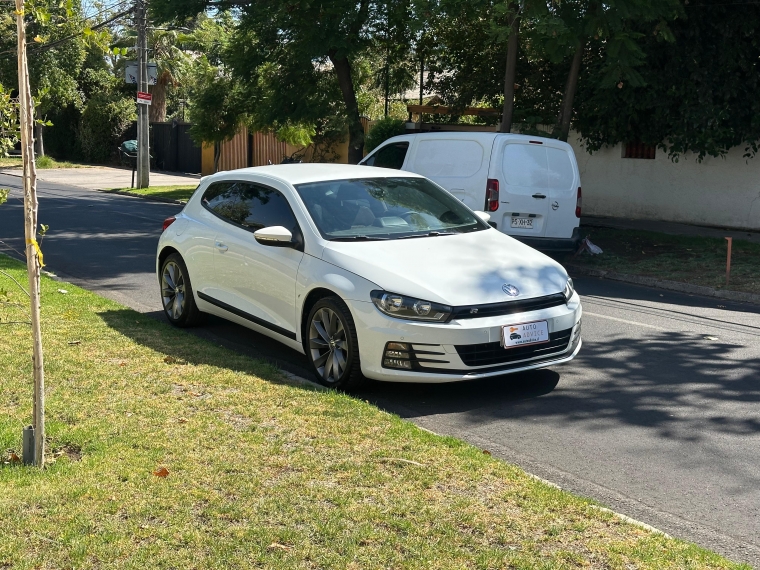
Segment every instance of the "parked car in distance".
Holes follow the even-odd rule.
[[[543,251],[572,251],[577,249],[580,240],[579,229],[582,195],[578,165],[572,147],[567,143],[548,138],[486,132],[430,132],[392,137],[363,159],[362,165],[397,169],[421,174],[442,186],[473,210],[484,210],[491,214],[491,224],[500,231]]]
[[[416,174],[371,167],[321,164],[288,164],[223,172],[204,178],[180,214],[166,220],[158,245],[156,267],[164,310],[170,323],[182,327],[199,323],[204,312],[217,315],[267,335],[306,355],[318,382],[336,388],[349,388],[365,377],[386,382],[448,382],[480,378],[556,365],[571,360],[581,348],[581,303],[564,268],[550,258],[490,227],[487,214],[473,211],[432,181]]]

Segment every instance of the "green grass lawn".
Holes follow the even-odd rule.
[[[604,228],[583,228],[582,235],[590,235],[590,239],[604,250],[604,254],[593,257],[585,253],[577,257],[567,256],[565,262],[599,269],[646,276],[704,286],[754,293],[760,293],[760,244],[737,240],[733,241],[730,287],[725,287],[725,278],[727,242],[722,239],[671,235],[653,232]]]
[[[43,278],[42,311],[46,366],[49,463],[44,471],[20,465],[12,456],[19,453],[22,427],[30,422],[32,403],[30,332],[27,326],[7,323],[26,320],[22,306],[27,297],[0,273],[0,401],[0,489],[0,568],[351,568],[680,569],[745,568],[695,546],[633,526],[581,499],[532,479],[522,471],[454,438],[436,436],[349,395],[288,384],[275,368],[200,339],[73,286]],[[0,255],[0,270],[25,283],[22,265]],[[164,467],[168,477],[153,474]]]
[[[124,188],[112,189],[111,192],[122,193],[146,197],[159,198],[186,202],[190,198],[198,185],[189,186],[185,185],[176,185],[174,186],[152,186],[144,189]]]
[[[49,156],[37,157],[36,165],[38,169],[78,168],[84,168],[88,166],[84,164],[68,162],[69,161],[58,161]],[[20,168],[23,166],[21,157],[12,156],[5,158],[0,157],[0,168],[16,167]]]

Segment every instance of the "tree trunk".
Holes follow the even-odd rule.
[[[152,88],[152,101],[149,107],[149,122],[166,122],[166,112],[167,104],[166,97],[168,84],[171,82],[171,75],[167,72],[163,72],[159,77],[156,83]]]
[[[40,468],[44,466],[45,422],[44,395],[44,371],[43,352],[40,321],[40,272],[42,264],[42,255],[36,240],[36,236],[38,205],[36,189],[37,178],[33,144],[34,116],[34,105],[30,90],[24,21],[24,0],[15,0],[18,42],[19,120],[20,118],[23,167],[24,211],[26,250],[33,346],[33,364],[34,396],[33,419],[35,451],[34,462]]]
[[[337,57],[335,50],[331,50],[329,54],[330,59],[333,64],[343,96],[346,107],[347,116],[349,125],[348,164],[356,164],[363,159],[364,135],[364,129],[360,119],[358,105],[352,80],[352,72],[350,64],[346,57]]]
[[[559,131],[559,139],[566,142],[568,138],[572,119],[574,98],[577,88],[582,57],[585,45],[585,41],[581,40],[574,54],[567,80],[562,105],[558,119]]]
[[[42,117],[38,108],[35,113],[36,120],[34,128],[35,130],[35,138],[36,154],[38,157],[46,155],[45,154],[43,136],[43,132],[44,126],[38,121],[42,121]]]
[[[520,19],[519,12],[516,12],[510,27],[510,33],[508,41],[506,67],[504,85],[504,102],[500,132],[507,133],[511,132],[513,118],[514,104],[514,89],[516,77],[516,66],[517,54],[519,47],[519,40],[518,36],[519,32]]]
[[[219,164],[221,156],[222,144],[221,142],[214,142],[214,173],[219,172]]]

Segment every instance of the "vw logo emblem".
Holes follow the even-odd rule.
[[[519,295],[519,289],[513,285],[509,284],[504,284],[502,287],[503,292],[507,295],[513,297],[515,297]]]

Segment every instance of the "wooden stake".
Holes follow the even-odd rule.
[[[727,252],[726,275],[726,286],[728,286],[730,281],[731,258],[732,256],[732,237],[725,237],[728,243],[727,248]]]
[[[24,213],[27,263],[32,322],[34,397],[33,423],[35,436],[35,464],[40,468],[44,466],[45,419],[44,407],[44,367],[40,320],[40,274],[42,263],[42,255],[36,240],[38,204],[36,189],[37,178],[34,149],[34,104],[31,94],[27,56],[24,17],[25,0],[15,0],[18,42],[19,113],[21,131],[21,146],[23,163]]]

